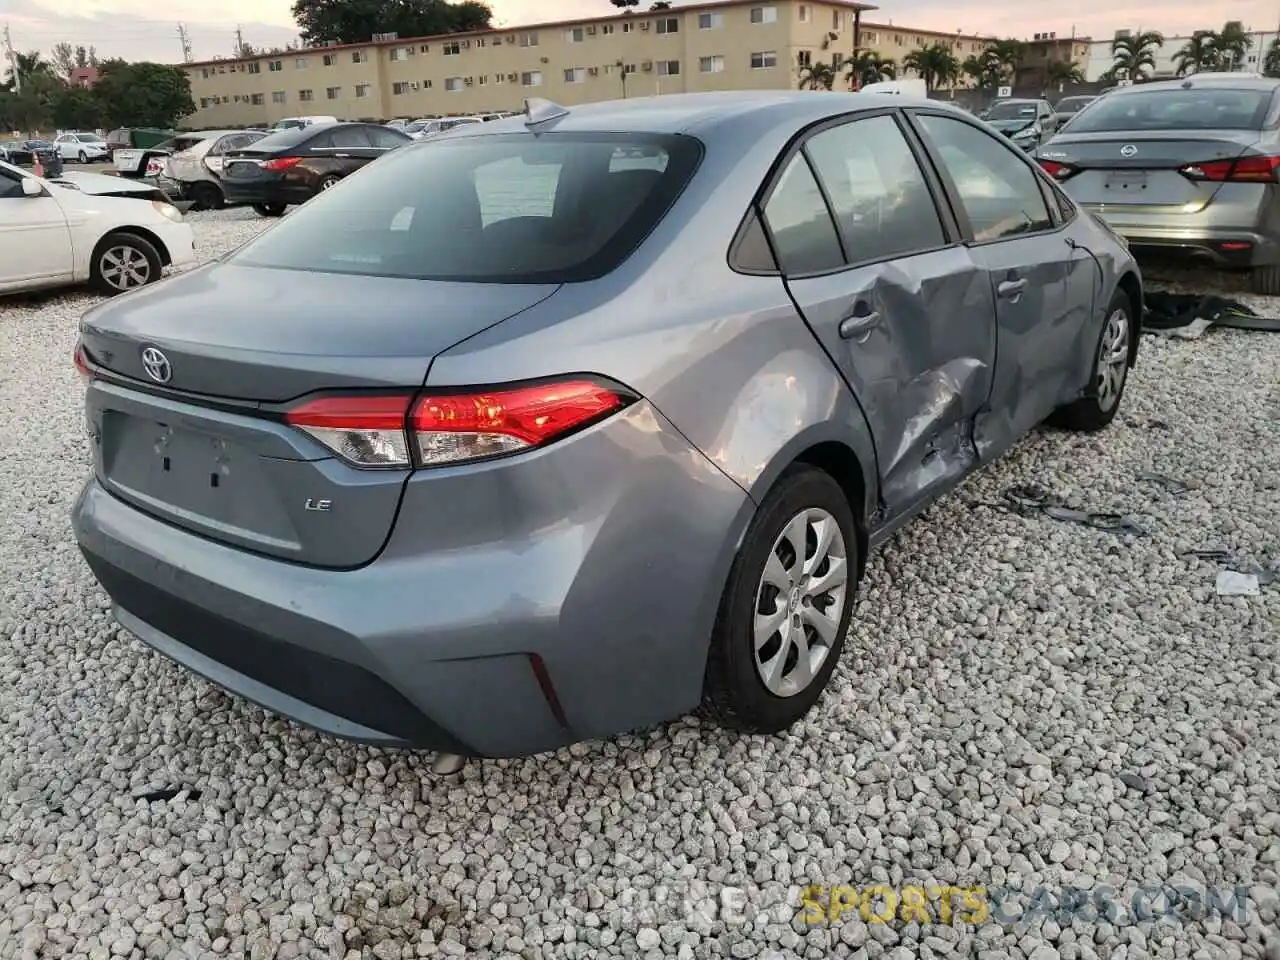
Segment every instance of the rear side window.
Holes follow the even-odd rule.
[[[342,127],[317,135],[305,144],[306,149],[333,149],[370,147],[371,143],[368,130],[362,127]]]
[[[941,247],[946,242],[942,224],[922,171],[897,123],[891,116],[879,116],[844,124],[815,134],[805,147],[831,202],[850,262],[877,260]]]
[[[233,255],[236,262],[259,266],[404,278],[517,283],[557,283],[594,279],[614,269],[657,224],[696,170],[702,151],[699,141],[684,136],[549,134],[515,134],[428,142],[394,151],[343,183],[343,187],[316,198]]]
[[[1113,94],[1101,98],[1074,118],[1071,125],[1072,132],[1131,132],[1188,129],[1221,129],[1250,130],[1261,129],[1272,94],[1271,90],[1195,86],[1185,89],[1181,88]]]
[[[264,137],[253,145],[256,151],[271,152],[296,148],[298,144],[310,137],[313,132],[301,127],[297,128],[278,130]]]
[[[766,226],[772,238],[779,266],[784,274],[797,275],[833,270],[845,264],[834,222],[814,175],[803,153],[797,153],[792,159],[773,190],[764,209]]]
[[[408,138],[391,129],[381,128],[366,128],[375,148],[393,149],[409,142]]]

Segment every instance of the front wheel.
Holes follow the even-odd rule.
[[[91,263],[90,280],[93,286],[109,295],[114,295],[141,287],[160,279],[162,268],[161,258],[154,245],[144,238],[135,234],[124,232],[115,232],[104,237],[95,249]]]
[[[789,469],[764,499],[747,533],[722,598],[709,655],[702,708],[707,717],[729,728],[758,733],[776,733],[804,717],[819,698],[838,662],[852,612],[858,568],[857,541],[852,510],[841,488],[829,474],[805,464]]]
[[[1049,418],[1050,424],[1064,429],[1083,432],[1092,432],[1106,428],[1116,416],[1127,381],[1133,338],[1135,334],[1132,303],[1123,290],[1117,290],[1110,301],[1096,352],[1091,380],[1084,397],[1059,409]]]
[[[88,157],[86,152],[82,150],[78,154],[78,162],[81,164],[88,164]]]
[[[274,218],[283,216],[286,209],[286,205],[275,203],[261,203],[253,205],[253,209],[261,216]]]

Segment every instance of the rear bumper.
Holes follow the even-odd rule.
[[[221,184],[224,196],[227,202],[233,204],[262,204],[299,205],[310,199],[313,193],[310,189],[288,183],[282,179],[254,181],[246,180],[222,179]]]
[[[114,603],[120,623],[153,648],[236,694],[329,734],[358,741],[442,750],[476,756],[521,756],[670,719],[697,706],[708,641],[738,536],[753,512],[749,498],[643,402],[630,410],[543,451],[478,468],[457,468],[454,480],[417,474],[408,481],[397,523],[381,556],[364,568],[343,571],[308,568],[224,546],[153,518],[112,496],[95,478],[88,481],[74,508],[73,525],[81,551]],[[455,504],[451,494],[465,485],[472,493]]]
[[[1128,240],[1135,255],[1194,259],[1229,268],[1246,268],[1280,263],[1280,236],[1252,228],[1188,223],[1180,224],[1173,218],[1160,218],[1103,208],[1095,205],[1083,206],[1105,220],[1107,224]]]

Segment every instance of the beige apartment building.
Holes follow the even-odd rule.
[[[866,22],[862,16],[876,7],[856,2],[722,0],[669,9],[432,37],[380,39],[369,43],[327,46],[242,59],[223,59],[182,65],[190,77],[197,112],[183,122],[191,129],[262,125],[293,115],[331,115],[347,120],[425,117],[520,109],[525,97],[542,97],[566,105],[617,98],[700,91],[796,88],[801,63],[823,60],[839,66],[857,47],[900,61],[910,50],[941,42],[951,45],[960,59],[981,49],[988,37],[926,31]]]

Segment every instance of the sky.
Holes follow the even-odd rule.
[[[45,53],[58,41],[95,46],[99,55],[177,63],[182,54],[177,24],[184,24],[196,60],[232,55],[238,27],[245,41],[256,46],[278,46],[298,39],[290,14],[291,0],[169,0],[164,19],[157,19],[155,0],[0,0],[0,29],[7,22],[15,49],[21,52],[38,49]],[[1030,15],[1027,0],[882,0],[881,7],[867,19],[923,28],[1029,38],[1033,33],[1045,31],[1109,39],[1117,28],[1156,29],[1168,35],[1185,35],[1196,29],[1216,28],[1229,19],[1240,19],[1251,31],[1276,30],[1280,12],[1274,0],[1235,0],[1225,3],[1196,0],[1077,0],[1073,3],[1031,0],[1043,13]],[[496,25],[503,26],[613,12],[607,0],[491,0]]]

